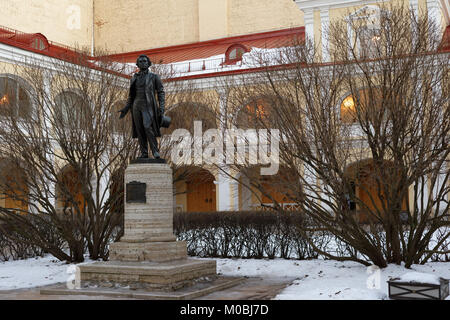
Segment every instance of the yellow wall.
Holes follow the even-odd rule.
[[[339,8],[330,8],[329,15],[330,23],[341,21],[347,17],[361,8],[367,5],[376,5],[380,7],[387,6],[391,3],[395,5],[400,5],[404,2],[407,6],[410,0],[392,0],[390,1],[386,1],[379,3],[375,1],[368,1],[366,4],[357,6],[351,6]],[[315,34],[315,41],[316,45],[320,46],[321,38],[320,28],[317,26],[321,24],[320,15],[316,11],[314,16]],[[419,14],[427,14],[427,5],[426,0],[418,0],[418,6]],[[440,24],[445,28],[445,23]],[[443,22],[443,14],[441,18]]]
[[[252,33],[278,29],[303,26],[304,24],[303,13],[292,0],[228,0],[228,36]]]
[[[0,25],[15,29],[27,33],[42,33],[50,40],[71,46],[84,47],[91,47],[92,41],[93,21],[92,1],[87,0],[0,0],[0,14],[1,18]]]
[[[16,74],[17,76],[18,68],[12,64],[4,62],[0,62],[0,74]]]
[[[393,3],[395,5],[400,5],[403,3],[408,3],[408,0],[394,0],[390,1],[386,1],[382,3],[377,3],[377,1],[368,1],[365,5],[355,6],[351,6],[347,7],[330,9],[330,21],[335,21],[336,19],[341,20],[361,8],[367,5],[377,5],[381,7],[384,5],[389,6],[389,3]],[[423,13],[426,12],[426,0],[418,0],[418,2],[419,12]]]
[[[154,1],[134,0],[94,0],[95,22],[95,43],[97,48],[106,48],[113,52],[127,52],[208,40],[232,36],[300,26],[303,26],[303,12],[290,0],[163,0]]]
[[[96,47],[105,48],[114,52],[126,52],[146,49],[151,48],[198,41],[199,36],[198,29],[198,0],[166,0],[162,1],[126,0],[94,0],[95,22],[95,39]]]
[[[210,39],[219,38],[223,37],[228,34],[228,0],[198,0],[199,18],[199,40],[201,41]]]
[[[315,10],[313,15],[314,19],[314,39],[315,45],[319,48],[323,47],[322,46],[322,38],[321,21],[320,12],[319,10]],[[320,50],[319,50],[320,55],[320,59],[322,59],[322,54],[321,56],[322,51]]]
[[[303,13],[292,0],[126,0],[0,0],[1,25],[31,33],[43,33],[48,39],[71,46],[91,47],[94,40],[96,48],[108,49],[113,52],[127,52],[207,40],[300,26],[304,25]],[[339,19],[358,9],[361,6],[330,9],[330,20]],[[426,0],[418,0],[420,10],[426,10]],[[320,24],[320,16],[316,11],[314,21],[317,28]],[[320,39],[320,30],[316,29],[316,40]],[[404,0],[391,0],[395,2],[401,2]]]

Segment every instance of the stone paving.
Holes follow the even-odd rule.
[[[287,286],[291,284],[296,278],[289,279],[285,278],[255,278],[248,278],[241,284],[225,290],[215,292],[197,299],[198,300],[268,300],[272,299]]]
[[[272,299],[282,290],[291,283],[295,279],[279,278],[272,278],[268,279],[252,277],[253,278],[246,278],[242,283],[227,289],[209,294],[196,299],[194,300],[268,300]],[[41,295],[40,290],[51,286],[23,289],[0,291],[0,300],[133,300],[135,299],[98,296],[66,295]]]

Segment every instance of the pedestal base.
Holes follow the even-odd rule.
[[[143,289],[167,291],[173,291],[193,284],[200,279],[207,277],[214,278],[216,275],[216,262],[191,259],[180,260],[160,263],[150,262],[128,262],[118,261],[96,262],[79,266],[80,270],[80,278],[82,287],[96,286],[101,287],[128,287],[132,289]]]
[[[189,259],[175,261],[158,263],[146,262],[128,262],[118,261],[96,262],[80,266],[80,278],[82,287],[96,286],[103,287],[120,287],[127,286],[133,289],[146,289],[168,291],[178,290],[183,287],[193,284],[194,280],[206,277],[212,277],[216,276],[216,261],[205,261]]]
[[[173,192],[172,171],[169,165],[153,159],[142,159],[129,165],[125,172],[125,202],[124,225],[124,235],[119,242],[112,243],[109,248],[110,252],[109,261],[105,262],[97,262],[79,265],[81,286],[86,289],[99,287],[140,289],[154,291],[175,291],[181,288],[192,286],[206,279],[210,282],[216,278],[216,261],[204,261],[187,258],[187,250],[185,241],[177,241],[173,233]],[[145,193],[138,197],[130,196],[136,193]],[[133,189],[138,184],[139,189]]]
[[[65,295],[70,296],[80,296],[87,297],[91,296],[100,297],[107,297],[125,299],[138,299],[161,300],[192,300],[214,292],[223,290],[242,283],[246,281],[246,278],[228,277],[219,276],[214,279],[198,281],[192,286],[185,287],[177,291],[164,291],[132,290],[125,288],[112,288],[92,287],[76,289],[69,289],[63,285],[59,284],[54,286],[41,289],[40,292],[43,295],[56,295],[61,296]]]

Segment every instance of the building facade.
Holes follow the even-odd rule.
[[[34,1],[4,0],[0,10],[2,17],[0,29],[0,99],[9,99],[13,97],[22,105],[24,114],[31,102],[27,100],[26,83],[14,75],[14,65],[22,63],[24,58],[58,58],[80,48],[87,48],[92,58],[105,53],[115,61],[132,66],[140,54],[147,54],[154,63],[171,69],[171,81],[194,83],[198,90],[208,91],[216,98],[216,108],[226,108],[230,92],[218,83],[224,77],[254,72],[256,68],[245,58],[247,53],[258,51],[275,52],[277,48],[286,47],[294,43],[311,41],[320,49],[322,61],[329,61],[329,45],[325,30],[333,21],[340,20],[358,19],[369,12],[376,12],[378,3],[390,1],[348,0],[165,0],[158,1],[130,0],[109,1],[105,0],[58,0]],[[258,197],[239,186],[239,173],[230,172],[236,179],[231,178],[215,169],[202,166],[196,174],[187,179],[175,183],[177,211],[247,210],[261,207],[261,203],[269,204],[271,201],[263,196]],[[409,6],[418,14],[425,14],[439,26],[445,44],[443,50],[450,50],[450,3],[446,0],[409,0]],[[293,205],[272,189],[273,197],[288,208]],[[0,206],[19,206],[14,201],[6,199]],[[167,110],[176,118],[176,106],[167,106]],[[5,88],[4,79],[16,85],[13,89]],[[348,97],[342,96],[343,104],[349,103]],[[220,130],[221,122],[214,124]]]

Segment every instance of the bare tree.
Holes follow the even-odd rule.
[[[302,231],[305,237],[316,230],[327,230],[356,250],[355,254],[339,256],[330,251],[315,247],[318,252],[332,259],[357,261],[369,266],[370,262],[384,268],[388,263],[405,263],[407,267],[414,263],[425,263],[447,238],[449,233],[431,247],[430,240],[438,229],[449,224],[449,136],[450,122],[448,64],[449,53],[440,51],[441,32],[433,21],[428,21],[426,13],[416,16],[405,5],[389,5],[361,9],[370,11],[360,15],[350,15],[346,21],[333,21],[326,33],[329,45],[329,58],[309,40],[294,43],[291,47],[275,51],[266,50],[251,58],[257,61],[262,71],[226,79],[223,84],[230,91],[229,108],[236,110],[243,107],[239,119],[263,129],[278,128],[281,136],[279,144],[280,165],[285,171],[272,180],[272,186],[298,207],[312,221],[311,228]],[[283,210],[271,192],[263,187],[261,175],[250,175],[247,165],[232,165],[235,171],[247,176],[249,182],[244,187],[261,192],[273,200],[275,210]],[[262,100],[263,111],[255,112],[250,103],[256,99]],[[232,125],[240,125],[237,120]]]
[[[175,78],[168,78],[172,100],[172,102],[167,109],[166,114],[171,117],[172,121],[170,128],[162,128],[161,151],[161,156],[167,159],[173,170],[173,182],[175,186],[179,182],[189,182],[183,190],[174,189],[174,196],[193,192],[200,184],[206,182],[210,178],[209,174],[205,174],[203,166],[194,161],[194,155],[192,151],[195,147],[196,139],[190,139],[189,144],[190,156],[185,158],[190,160],[179,163],[172,157],[173,148],[180,149],[180,142],[176,137],[171,135],[177,130],[184,130],[185,134],[192,138],[196,134],[195,123],[201,124],[200,133],[202,134],[209,129],[216,129],[219,122],[217,108],[217,97],[209,92],[204,92],[198,88],[192,82],[179,81]],[[182,138],[187,138],[184,134]]]
[[[6,199],[13,199],[16,205],[1,207],[1,219],[5,226],[11,227],[27,241],[38,245],[61,260],[82,261],[86,246],[92,259],[108,258],[108,243],[118,236],[123,216],[123,196],[122,177],[129,158],[136,150],[128,129],[117,133],[114,118],[118,116],[115,107],[116,103],[125,97],[127,79],[121,72],[120,66],[106,59],[91,61],[81,53],[61,59],[30,60],[17,67],[14,73],[24,82],[23,89],[30,107],[29,112],[23,115],[19,112],[22,105],[16,102],[5,106],[3,117],[1,117],[0,142],[2,153],[12,171],[8,169],[2,171],[12,173],[11,179],[3,179],[1,188]],[[50,229],[55,233],[52,237],[47,237],[37,225]],[[60,237],[68,247],[69,253],[54,239]]]
[[[81,51],[56,59],[29,60],[17,66],[4,88],[21,86],[18,94],[7,91],[2,105],[0,123],[0,146],[4,160],[1,164],[3,176],[0,186],[6,206],[0,207],[2,227],[12,236],[17,235],[16,240],[37,245],[61,260],[82,262],[87,248],[91,259],[108,259],[108,244],[119,239],[123,232],[124,194],[123,178],[129,159],[136,156],[137,144],[131,137],[131,122],[129,116],[120,122],[118,112],[124,105],[128,93],[129,75],[135,69],[130,65],[109,60],[106,52],[94,59]],[[151,71],[159,74],[165,83],[166,97],[166,106],[185,104],[192,96],[189,83],[171,81],[175,74],[164,65],[152,65]],[[168,135],[168,143],[161,143],[162,157],[170,155],[171,141]],[[178,118],[191,112],[186,108],[180,108]]]

